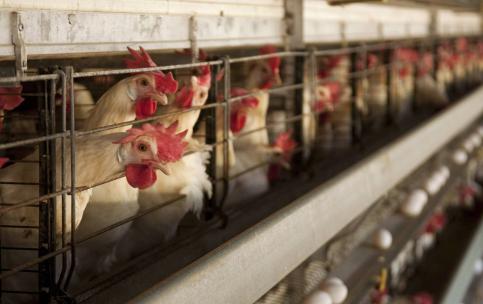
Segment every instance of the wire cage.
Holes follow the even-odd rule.
[[[1,201],[1,303],[66,301],[82,301],[129,273],[150,264],[146,252],[162,249],[164,255],[216,229],[228,227],[233,216],[239,216],[247,206],[264,201],[263,196],[267,191],[280,191],[280,186],[316,169],[314,163],[339,159],[358,152],[383,134],[389,125],[401,129],[415,124],[415,115],[425,117],[446,106],[448,93],[453,100],[481,82],[481,56],[479,36],[436,41],[414,40],[327,47],[313,47],[308,50],[280,51],[274,48],[257,55],[230,57],[225,54],[202,58],[194,63],[115,69],[77,70],[71,65],[34,70],[33,75],[0,78],[1,98],[16,98],[17,108],[3,106],[3,142],[0,146],[6,164],[0,171]],[[175,167],[170,178],[157,172],[158,182],[167,184],[160,193],[130,189],[119,163],[124,156],[118,149],[123,134],[132,127],[140,129],[143,124],[160,122],[166,126],[180,120],[178,127],[188,129],[186,150],[180,171],[200,174],[200,180],[187,179],[182,186],[168,182],[180,174]],[[180,84],[177,91],[171,90],[161,106],[147,105],[149,114],[134,112],[132,96],[130,78],[143,86],[149,85],[143,75],[161,74],[165,78],[171,71]],[[280,72],[284,82],[265,85],[266,77]],[[117,182],[112,198],[106,199],[101,193]],[[439,95],[428,103],[425,90],[429,87]],[[205,248],[180,262],[185,264],[209,250]],[[80,102],[91,93],[100,97],[98,102]],[[196,194],[186,191],[187,187],[199,183]],[[254,183],[259,187],[250,194],[245,187]],[[113,101],[105,106],[108,92]],[[91,201],[100,201],[96,210]],[[127,87],[115,93],[122,83]],[[253,77],[255,72],[265,76]]]
[[[478,157],[477,149],[467,149],[468,157],[473,160],[465,164],[453,162],[453,154],[465,143],[479,133],[480,124],[476,123],[469,127],[434,155],[422,166],[413,172],[362,214],[294,269],[264,295],[254,303],[261,304],[309,303],[316,297],[318,291],[340,295],[323,284],[332,280],[341,280],[349,291],[344,301],[348,303],[380,303],[381,295],[390,301],[419,292],[423,283],[414,284],[414,280],[422,280],[417,270],[421,263],[428,259],[428,254],[441,237],[442,228],[437,223],[454,221],[455,210],[461,210],[461,185],[475,178],[474,159]],[[429,196],[428,202],[418,217],[412,218],[406,216],[400,211],[410,194],[426,187],[425,182],[443,167],[452,175],[433,196]],[[383,227],[392,234],[391,247],[382,249],[374,245],[374,233]],[[439,299],[443,291],[432,288],[431,293],[434,299]]]

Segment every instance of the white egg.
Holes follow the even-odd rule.
[[[433,195],[437,193],[439,191],[440,187],[440,180],[436,177],[438,176],[431,176],[431,177],[427,179],[425,183],[424,188],[428,193],[428,194]]]
[[[424,255],[425,251],[424,244],[424,240],[420,237],[416,240],[415,253],[416,257],[419,261]]]
[[[379,229],[374,233],[372,241],[374,246],[382,250],[386,250],[390,248],[392,244],[392,235],[390,231],[386,229]]]
[[[482,144],[482,140],[480,136],[478,135],[480,134],[474,133],[471,137],[474,147],[478,147]]]
[[[333,304],[333,302],[330,295],[327,293],[323,291],[315,291],[306,298],[305,299],[303,302],[303,304]]]
[[[432,175],[432,178],[437,185],[438,186],[438,190],[436,191],[440,192],[439,191],[444,184],[446,183],[446,178],[444,173],[439,170]]]
[[[477,131],[482,138],[483,136],[483,126],[479,126],[481,127],[478,127]]]
[[[479,275],[483,273],[483,260],[481,259],[479,259],[475,261],[474,270],[475,275]]]
[[[425,251],[431,248],[433,245],[435,241],[435,237],[434,234],[430,233],[425,233],[421,235],[419,239],[424,250]]]
[[[345,283],[339,278],[335,277],[331,277],[325,280],[324,281],[324,282],[329,283],[337,284],[341,285],[345,285]]]
[[[348,289],[342,281],[342,284],[338,283],[340,282],[333,281],[325,281],[320,285],[320,289],[330,295],[331,298],[333,303],[336,304],[342,303],[347,297],[348,295]]]
[[[470,153],[475,149],[474,144],[471,137],[467,138],[463,143],[463,146],[465,150],[469,153]]]
[[[428,200],[428,194],[424,191],[420,189],[419,189],[412,191],[405,201],[403,203],[401,207],[401,211],[406,215],[411,217],[415,217],[419,215],[424,207]]]
[[[466,163],[468,156],[465,151],[461,150],[463,149],[459,149],[455,151],[453,155],[453,160],[455,163],[460,165]]]
[[[450,168],[449,170],[448,166],[443,166],[441,167],[440,167],[439,171],[442,176],[447,180],[450,176]]]

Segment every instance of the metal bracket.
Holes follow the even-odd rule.
[[[380,22],[378,22],[377,25],[378,38],[381,40],[385,40],[384,29],[384,24]]]
[[[23,35],[24,26],[22,22],[22,17],[21,13],[17,12],[13,12],[11,18],[11,24],[12,42],[14,46],[15,57],[16,63],[16,75],[21,78],[27,70],[27,54],[25,45]]]
[[[192,57],[192,61],[193,63],[198,61],[199,57],[198,35],[198,30],[199,30],[197,18],[194,14],[190,19],[189,28],[189,35],[190,45]]]
[[[285,10],[285,14],[284,18],[285,26],[285,48],[288,50],[300,49],[304,48],[303,29],[303,11],[303,2],[294,0],[284,0]]]

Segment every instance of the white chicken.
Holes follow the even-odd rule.
[[[177,161],[182,155],[187,143],[182,141],[184,134],[175,134],[176,126],[166,128],[161,125],[154,126],[146,124],[140,129],[132,129],[125,133],[119,133],[80,137],[76,139],[76,187],[80,188],[89,187],[118,176],[124,172],[130,187],[149,187],[156,179],[155,168],[159,169],[166,173],[169,172],[167,163]],[[0,182],[12,182],[35,183],[32,185],[0,184],[0,196],[2,204],[13,204],[2,209],[0,220],[3,227],[1,231],[2,246],[8,247],[31,248],[37,248],[39,239],[37,226],[39,225],[39,209],[24,204],[35,198],[39,190],[35,184],[39,182],[39,166],[34,162],[20,162],[0,170]],[[28,262],[37,257],[37,250],[3,250],[2,255],[2,268],[12,268]],[[37,276],[20,273],[2,280],[2,288],[10,290],[25,290],[25,286],[37,286]],[[61,197],[57,196],[55,206],[56,210],[55,227],[55,232],[60,238],[62,231],[62,215],[69,219],[71,218],[71,196],[67,195],[64,215],[62,211]],[[92,194],[92,189],[79,191],[75,195],[75,210],[76,218],[74,226],[77,228]],[[7,303],[30,303],[35,302],[31,295],[6,294],[1,298]],[[60,142],[57,146],[56,173],[56,191],[61,191],[61,154]],[[70,188],[70,181],[71,171],[66,170],[66,186]],[[32,161],[38,160],[38,150],[26,159]],[[65,226],[65,233],[69,238],[71,224]],[[70,168],[70,158],[66,158],[66,168]],[[70,153],[69,141],[67,141],[66,155]],[[19,227],[8,228],[4,225],[14,225]]]
[[[436,81],[441,90],[447,94],[448,94],[453,83],[455,78],[453,67],[455,63],[456,58],[448,45],[443,45],[438,48],[438,65],[436,71]]]
[[[177,84],[171,73],[165,75],[160,72],[150,72],[135,75],[122,80],[108,90],[99,100],[84,123],[85,129],[90,130],[115,124],[132,121],[136,118],[142,119],[153,115],[156,111],[158,102],[164,105],[168,102],[166,93],[174,93],[177,89]],[[121,220],[134,215],[138,212],[138,189],[129,187],[127,178],[121,178],[98,186],[94,188],[89,206],[86,211],[78,230],[79,238],[89,235]],[[100,273],[108,271],[115,261],[115,247],[118,242],[129,229],[130,223],[126,223],[79,246],[78,255],[78,266],[76,270],[78,279],[82,280],[89,276],[95,276]],[[135,60],[127,60],[126,63],[129,68],[138,68],[152,66],[157,66],[142,48],[140,52],[129,49]],[[109,133],[126,130],[130,125],[104,131],[101,133]]]
[[[349,79],[350,61],[348,56],[335,56],[328,59],[328,62],[324,65],[324,69],[319,72],[319,78],[323,80],[328,78],[332,79],[319,85],[319,90],[324,89],[330,93],[330,98],[324,102],[328,111],[325,123],[321,126],[330,134],[329,139],[323,146],[337,149],[346,148],[352,143],[352,116],[351,89],[349,86]],[[316,103],[319,104],[324,98]],[[324,119],[322,114],[322,119]]]
[[[434,66],[433,61],[433,55],[428,52],[424,52],[420,57],[415,85],[415,103],[418,108],[438,109],[442,108],[448,104],[449,100],[445,90],[445,86],[440,83],[439,85],[431,74]]]
[[[183,195],[182,199],[166,205],[153,212],[144,215],[135,220],[129,232],[125,235],[123,243],[129,245],[117,250],[117,259],[122,261],[140,253],[151,247],[172,239],[176,234],[180,221],[189,211],[199,216],[203,206],[204,196],[210,197],[212,193],[212,185],[206,170],[206,165],[209,159],[209,153],[205,151],[198,151],[187,155],[172,165],[173,173],[169,176],[159,178],[153,186],[139,192],[138,200],[141,212],[160,206],[170,200]],[[159,121],[164,122],[179,121],[179,128],[187,130],[187,138],[192,144],[202,146],[197,140],[192,138],[194,127],[200,115],[200,109],[194,109],[190,111],[178,113],[196,107],[203,106],[207,101],[209,89],[211,85],[211,70],[209,66],[203,66],[196,75],[191,75],[185,78],[177,78],[185,84],[176,95],[175,101],[167,107],[163,107],[161,114],[165,114]],[[132,240],[137,240],[133,244]]]
[[[348,86],[348,76],[350,64],[348,56],[335,56],[331,57],[323,58],[319,64],[320,69],[317,75],[317,83],[315,94],[315,100],[311,101],[306,88],[303,110],[304,116],[303,126],[304,130],[304,142],[313,146],[316,144],[316,140],[320,141],[320,145],[324,150],[330,150],[335,147],[341,148],[346,146],[351,143],[351,101],[350,97],[351,90]],[[317,143],[316,150],[319,146]]]
[[[368,80],[368,87],[364,99],[367,106],[368,114],[365,120],[367,126],[374,130],[380,129],[384,124],[386,120],[387,108],[387,85],[386,78],[387,71],[385,67],[380,64],[380,60],[378,56],[374,54],[368,54],[367,58]]]
[[[267,113],[269,105],[269,94],[266,90],[271,88],[275,84],[281,84],[279,69],[281,61],[280,57],[276,56],[265,60],[257,61],[250,65],[246,83],[246,89],[238,88],[232,88],[231,97],[238,97],[250,94],[252,95],[230,105],[230,128],[234,135],[234,146],[236,158],[235,166],[230,171],[230,180],[229,192],[225,205],[231,207],[250,200],[266,192],[269,188],[270,182],[268,173],[268,161],[276,154],[280,153],[288,155],[292,151],[284,151],[282,146],[270,145],[266,124]],[[261,48],[261,54],[268,54],[275,53],[276,49],[269,45]],[[284,133],[280,135],[288,140]],[[293,149],[293,145],[289,144],[290,149]],[[282,139],[281,144],[287,141]]]
[[[391,110],[392,116],[396,122],[400,122],[407,118],[411,111],[411,105],[414,89],[414,69],[413,65],[418,61],[418,55],[414,50],[407,48],[399,48],[394,51],[392,61],[393,59],[393,64],[391,68],[392,79],[391,88],[391,93],[392,97]]]

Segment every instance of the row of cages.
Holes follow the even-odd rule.
[[[264,46],[259,52],[235,50],[215,51],[209,57],[203,50],[181,51],[173,55],[129,48],[129,56],[102,57],[95,61],[56,60],[30,61],[31,67],[24,76],[0,78],[0,107],[2,111],[0,189],[0,207],[1,303],[47,303],[51,301],[71,301],[94,285],[117,278],[126,264],[135,265],[138,257],[155,248],[171,246],[184,230],[192,233],[208,222],[224,228],[230,224],[230,215],[269,191],[276,191],[282,181],[292,181],[314,163],[363,144],[370,137],[383,132],[389,126],[403,128],[412,117],[421,113],[433,113],[446,107],[455,99],[481,83],[483,68],[483,45],[479,37],[459,37],[448,39],[410,40],[340,46],[312,47],[307,50],[281,51],[273,46]],[[12,63],[1,63],[0,70],[9,73]]]
[[[453,277],[465,251],[470,246],[466,243],[476,231],[482,218],[483,155],[482,150],[483,127],[479,124],[472,126],[435,154],[428,161],[400,183],[386,195],[303,262],[255,303],[260,304],[278,304],[299,303],[303,304],[346,303],[376,304],[395,303],[417,304],[442,303],[450,281],[454,282]],[[481,265],[475,265],[475,275],[481,274]],[[454,242],[455,235],[464,242]],[[450,252],[449,247],[458,248]],[[449,231],[453,239],[447,237]]]

